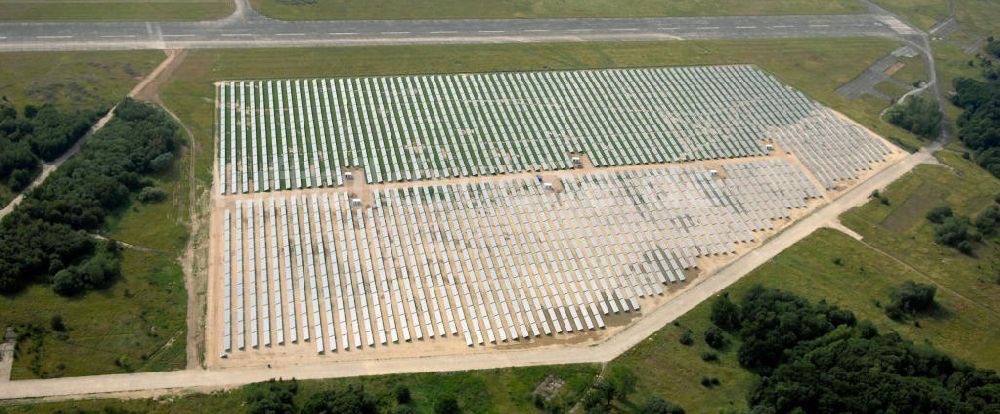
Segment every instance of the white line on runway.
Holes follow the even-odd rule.
[[[527,29],[522,31],[526,32],[547,32],[550,30],[546,29]]]
[[[52,35],[48,36],[36,36],[36,38],[41,39],[64,39],[71,38],[74,36],[66,35]]]
[[[354,32],[333,32],[331,33],[327,33],[330,35],[336,35],[334,36],[341,35],[357,35],[360,33]]]
[[[0,36],[0,40],[5,39],[8,37],[2,36]]]
[[[636,28],[613,28],[608,30],[612,31],[637,31],[640,29]]]
[[[734,28],[739,29],[755,29],[758,27],[756,26],[737,26]]]
[[[164,34],[163,37],[193,37],[197,35],[191,34]]]
[[[593,29],[570,29],[569,32],[586,32],[593,31]]]
[[[663,30],[679,30],[679,28],[675,27],[661,27],[658,29]]]
[[[829,27],[829,25],[827,24],[811,24],[810,27]]]
[[[275,35],[278,36],[305,36],[305,34],[303,33],[279,33]]]
[[[229,33],[231,34],[221,34],[221,36],[226,37],[237,37],[252,36],[252,34],[246,33],[241,33],[233,34]]]
[[[396,34],[408,34],[411,32],[405,31],[389,31],[385,32],[381,32],[381,34],[391,35]]]
[[[504,33],[504,31],[500,30],[480,30],[479,33]]]
[[[428,33],[432,34],[450,34],[459,33],[456,31],[433,31]]]
[[[137,37],[134,35],[102,35],[101,38],[132,38]]]
[[[770,26],[773,28],[790,28],[795,26],[785,25],[777,25],[775,26]]]
[[[699,27],[696,29],[703,30],[715,30],[720,28],[717,26],[707,26],[705,27]]]

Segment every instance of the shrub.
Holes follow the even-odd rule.
[[[294,403],[294,398],[298,391],[298,384],[296,380],[282,381],[272,379],[266,382],[248,385],[248,393],[246,404],[248,414],[283,413],[294,413],[298,410]]]
[[[837,257],[832,260],[832,263],[837,266],[843,266],[844,262],[843,258]]]
[[[677,405],[658,396],[652,396],[644,402],[638,411],[641,414],[685,414],[684,409]]]
[[[348,413],[355,414],[362,414],[377,413],[377,408],[375,402],[365,391],[363,387],[352,384],[341,390],[326,390],[312,395],[303,407],[301,413],[306,414]]]
[[[725,346],[726,340],[722,330],[716,326],[712,326],[705,331],[704,338],[706,344],[713,348],[719,349]]]
[[[719,355],[714,352],[709,351],[705,351],[700,354],[701,359],[706,362],[715,362],[719,360]]]
[[[144,187],[137,196],[137,200],[141,202],[146,204],[157,203],[164,201],[167,197],[167,192],[161,189],[154,187]]]
[[[152,159],[149,164],[150,170],[153,172],[162,172],[167,170],[171,165],[174,159],[172,152],[165,152]]]
[[[407,386],[403,385],[397,385],[393,390],[393,394],[397,403],[402,404],[406,404],[410,402],[412,397],[410,390]]]
[[[730,298],[728,292],[724,292],[723,294],[716,298],[712,305],[711,312],[711,321],[717,326],[725,330],[731,331],[739,329],[741,325],[740,308]]]
[[[62,318],[60,314],[56,314],[51,317],[50,324],[51,329],[58,332],[63,332],[66,330],[66,326],[65,326]]]
[[[886,308],[886,314],[891,318],[897,320],[903,319],[906,316],[911,316],[917,313],[929,310],[935,306],[935,301],[936,287],[929,284],[916,283],[911,280],[905,282],[893,290],[890,294],[891,303]]]
[[[933,223],[940,224],[947,218],[953,216],[953,212],[951,208],[947,206],[941,206],[933,209],[929,211],[926,215],[927,220]]]
[[[1000,221],[1000,206],[992,205],[975,218],[974,224],[977,230],[980,234],[988,236],[994,234],[997,226]]]
[[[450,396],[445,396],[436,401],[434,405],[434,412],[437,414],[452,414],[461,413],[461,409],[457,401],[454,397]]]
[[[18,168],[12,171],[8,180],[8,185],[12,191],[19,192],[27,187],[33,181],[33,175],[30,170]]]
[[[934,239],[936,243],[943,245],[954,247],[958,247],[959,243],[970,239],[969,230],[969,220],[961,216],[946,217],[938,228],[935,229]]]
[[[692,332],[688,330],[687,330],[683,332],[679,338],[679,341],[682,345],[689,346],[693,345],[694,343]]]
[[[703,387],[710,388],[716,386],[721,385],[721,381],[716,377],[713,377],[703,376],[700,382]]]

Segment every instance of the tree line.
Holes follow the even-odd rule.
[[[737,352],[740,365],[760,376],[747,398],[752,413],[910,413],[1000,413],[1000,379],[994,371],[979,369],[972,365],[952,358],[926,345],[918,345],[904,339],[895,332],[881,333],[869,321],[858,321],[853,313],[822,301],[814,303],[791,293],[759,286],[752,287],[737,304],[727,295],[720,296],[712,303],[711,316],[712,322],[743,340]],[[933,297],[933,292],[917,292],[912,295],[895,292],[893,300],[911,296]]]
[[[60,156],[86,133],[92,123],[96,121],[102,111],[93,111],[61,112],[51,104],[40,106],[26,105],[20,115],[13,105],[4,97],[0,102],[0,182],[4,182],[12,191],[20,191],[28,185],[40,170],[41,162],[54,160]]]
[[[177,126],[163,111],[151,105],[126,99],[115,108],[115,116],[82,147],[80,152],[66,162],[40,185],[28,193],[20,204],[0,222],[0,292],[14,292],[31,283],[50,283],[57,292],[67,295],[79,293],[87,289],[103,287],[117,276],[117,246],[97,243],[88,233],[103,226],[109,213],[129,203],[131,194],[151,185],[151,180],[146,176],[169,167],[177,144]]]

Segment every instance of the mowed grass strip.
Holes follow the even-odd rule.
[[[269,17],[288,20],[323,20],[327,19],[350,20],[391,19],[459,19],[558,18],[645,17],[747,15],[847,14],[864,12],[864,8],[860,2],[852,0],[836,0],[821,2],[810,0],[695,0],[683,1],[661,0],[427,0],[416,3],[406,0],[374,0],[366,1],[344,0],[304,1],[270,0],[250,0],[254,9]]]
[[[220,19],[232,13],[235,9],[234,1],[228,0],[52,0],[5,0],[0,3],[0,21],[180,21],[213,20]]]

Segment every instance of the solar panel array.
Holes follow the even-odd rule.
[[[570,153],[586,153],[595,166],[634,165],[763,155],[769,139],[795,155],[830,189],[839,181],[852,178],[889,154],[890,148],[863,128],[843,119],[751,65],[665,68],[258,81],[225,81],[218,84],[219,192],[225,194],[342,186],[347,168],[362,168],[369,183],[379,183],[573,168]]]
[[[567,175],[561,179],[561,189],[548,190],[538,180],[515,178],[497,181],[376,190],[371,206],[353,206],[346,192],[334,191],[287,197],[250,197],[226,203],[223,221],[223,346],[226,351],[309,342],[320,353],[431,338],[460,337],[470,346],[605,328],[608,316],[640,309],[644,298],[661,294],[670,284],[684,281],[703,258],[728,255],[757,240],[760,234],[822,194],[800,167],[781,159],[756,159],[722,163],[717,171],[701,166],[663,166]]]

